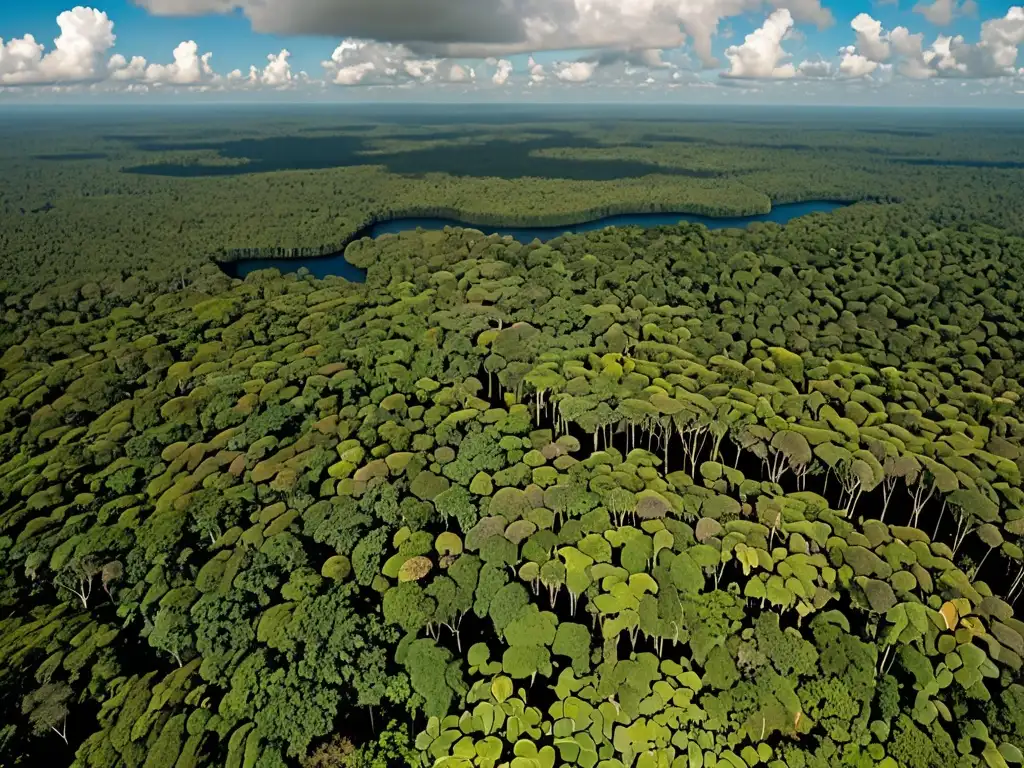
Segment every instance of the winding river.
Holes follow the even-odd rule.
[[[521,242],[528,243],[536,239],[546,241],[567,233],[579,233],[598,230],[611,226],[637,226],[649,228],[686,222],[703,224],[710,229],[742,227],[754,222],[771,222],[784,224],[795,218],[813,213],[830,212],[847,204],[838,202],[819,200],[777,205],[769,213],[735,217],[712,217],[681,213],[650,213],[607,216],[579,224],[550,227],[498,227],[470,224],[454,220],[435,218],[400,218],[375,224],[360,232],[358,237],[374,237],[422,228],[426,230],[438,230],[448,226],[470,227],[489,234],[510,235]],[[268,258],[244,259],[220,264],[226,273],[233,277],[243,278],[255,270],[277,268],[283,273],[293,272],[304,266],[314,277],[338,276],[353,282],[364,282],[365,271],[346,262],[341,251],[334,254],[304,258]]]

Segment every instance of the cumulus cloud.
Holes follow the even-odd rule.
[[[935,0],[930,4],[923,2],[919,2],[912,7],[913,12],[921,14],[931,23],[937,26],[948,26],[957,16],[974,16],[978,10],[975,0],[965,0],[959,6],[955,0]]]
[[[292,83],[293,77],[290,64],[288,60],[291,54],[287,49],[283,49],[279,54],[268,54],[268,63],[262,72],[258,72],[258,82],[273,87],[284,87]]]
[[[671,52],[672,60],[665,60],[663,51],[659,49],[630,50],[626,49],[608,49],[589,53],[575,60],[557,61],[550,64],[547,70],[531,58],[528,64],[532,83],[541,83],[549,76],[562,83],[596,83],[616,87],[646,87],[660,82],[668,85],[673,82],[683,63],[690,64],[683,52]]]
[[[111,79],[118,81],[136,81],[144,79],[147,65],[146,59],[141,56],[133,56],[129,62],[122,54],[119,53],[112,56],[108,64],[108,68]]]
[[[729,61],[729,70],[723,75],[732,78],[792,78],[797,74],[793,63],[781,63],[789,56],[782,46],[782,41],[793,26],[794,20],[789,11],[783,8],[775,11],[767,18],[763,25],[746,36],[742,45],[728,47],[724,53]]]
[[[599,65],[597,61],[576,61],[562,64],[556,69],[555,74],[556,78],[561,81],[577,83],[589,80],[597,69]]]
[[[831,62],[823,59],[818,59],[814,60],[806,60],[800,63],[796,71],[800,76],[810,78],[827,78],[833,75],[833,68]]]
[[[671,64],[663,60],[663,51],[659,49],[644,49],[640,50],[618,49],[610,49],[599,52],[595,55],[585,58],[586,61],[596,61],[599,67],[605,67],[617,64],[621,64],[632,67],[654,69],[671,68]]]
[[[855,46],[850,46],[840,51],[841,57],[838,70],[840,76],[848,78],[859,78],[867,76],[873,73],[879,66],[879,62],[873,60],[861,54],[857,53]]]
[[[342,85],[394,84],[408,78],[427,79],[436,72],[436,62],[418,61],[405,46],[358,39],[346,39],[337,46],[329,60],[322,62],[326,80],[335,84]]]
[[[453,83],[465,83],[474,82],[476,75],[475,70],[471,67],[466,67],[460,64],[452,62],[442,62],[438,69],[439,76],[445,81]]]
[[[135,56],[128,62],[122,54],[114,54],[108,63],[108,74],[113,81],[140,81],[156,85],[194,86],[210,83],[215,77],[210,61],[214,55],[210,52],[200,54],[198,44],[194,41],[184,41],[175,48],[172,54],[172,60],[169,64],[149,63],[144,57]]]
[[[861,77],[871,74],[876,67],[870,66],[894,59],[895,72],[912,80],[936,77],[990,78],[1014,75],[1019,46],[1024,43],[1024,7],[1010,7],[1005,17],[984,21],[978,43],[967,43],[962,36],[938,36],[931,46],[925,47],[923,33],[913,33],[901,25],[886,34],[881,24],[866,14],[859,14],[851,24],[857,36],[856,45],[841,49],[840,73],[847,77]]]
[[[856,34],[856,48],[860,55],[873,62],[881,62],[887,60],[890,54],[890,48],[887,36],[884,35],[882,23],[874,19],[866,13],[860,13],[852,20],[851,25]]]
[[[212,77],[213,73],[210,63],[213,54],[209,52],[200,55],[198,43],[190,40],[180,43],[173,51],[173,61],[169,64],[150,64],[145,71],[146,82],[179,85],[195,85],[208,80]]]
[[[475,67],[443,58],[420,58],[407,46],[350,38],[341,42],[334,51],[330,59],[322,62],[327,82],[344,86],[369,85],[412,85],[418,83],[471,83],[476,81]],[[511,63],[494,61],[506,79],[511,69]]]
[[[56,19],[60,32],[49,52],[30,35],[0,43],[0,86],[92,83],[101,88],[115,87],[132,92],[145,92],[154,86],[209,86],[223,82],[238,83],[246,80],[238,70],[226,78],[217,77],[211,65],[212,52],[201,52],[195,40],[184,41],[173,50],[170,63],[154,63],[141,56],[128,57],[121,53],[108,54],[115,43],[114,23],[105,13],[92,8],[78,6],[60,14]],[[282,87],[295,80],[288,61],[290,53],[285,49],[278,54],[270,54],[265,69],[251,68],[249,82],[270,87]]]
[[[765,0],[536,0],[420,0],[414,4],[404,0],[246,0],[134,0],[152,12],[167,15],[214,13],[242,10],[257,31],[281,34],[310,34],[346,36],[404,45],[424,57],[487,57],[547,50],[610,48],[644,49],[680,47],[688,38],[703,63],[712,64],[711,40],[723,19],[763,9]],[[817,0],[768,0],[777,9],[784,3],[794,19],[824,27],[834,22],[831,13]]]
[[[538,63],[532,55],[528,58],[527,66],[530,76],[530,84],[538,84],[544,82],[546,78],[546,74],[543,65]]]
[[[291,55],[286,49],[277,54],[271,54],[267,55],[268,64],[262,69],[254,65],[250,66],[247,76],[239,69],[231,70],[224,79],[215,75],[212,82],[221,89],[247,88],[247,89],[264,87],[282,90],[294,87],[298,85],[307,85],[310,81],[307,74],[302,71],[296,73],[291,71],[291,65],[288,60]]]
[[[797,21],[813,24],[819,29],[824,29],[834,24],[834,18],[830,10],[822,6],[819,0],[771,0],[771,4],[777,9],[787,9]]]
[[[308,83],[308,77],[303,73],[296,74],[291,71],[289,50],[269,55],[265,68],[251,67],[248,78],[238,69],[226,77],[217,76],[211,65],[212,52],[202,52],[195,40],[184,41],[175,48],[168,63],[151,62],[142,56],[128,57],[121,53],[109,53],[116,39],[113,21],[103,12],[88,7],[76,7],[57,16],[60,33],[49,52],[30,35],[0,43],[0,86],[7,87],[44,85],[55,89],[63,85],[90,83],[93,88],[122,90],[128,92],[145,92],[160,86],[210,87],[259,86],[282,88],[297,82]]]
[[[495,85],[501,86],[506,84],[513,71],[513,65],[509,60],[503,59],[498,60],[491,58],[487,63],[497,68],[490,81]]]
[[[949,41],[949,58],[942,63],[946,66],[938,68],[938,74],[978,78],[984,78],[1014,75],[1019,48],[1024,42],[1024,7],[1014,6],[1009,9],[1005,17],[985,21],[981,26],[980,41],[975,44],[966,44],[960,35]]]
[[[882,83],[893,73],[912,79],[1024,77],[1017,58],[1024,39],[1024,9],[1015,5],[1002,17],[983,22],[976,42],[940,33],[929,46],[924,36],[901,26],[888,30],[868,13],[859,13],[850,23],[855,39],[830,62],[813,53],[796,66],[785,49],[803,38],[796,24],[828,25],[833,19],[820,0],[419,0],[415,4],[405,0],[134,0],[160,14],[192,14],[242,11],[257,30],[275,32],[347,33],[323,65],[323,85],[406,86],[419,84],[505,86],[514,73],[510,53],[531,53],[525,72],[517,80],[528,85],[592,83],[622,87],[679,83],[683,71],[716,65],[710,42],[732,18],[764,10],[770,11],[762,26],[725,50],[726,66],[718,83],[740,87],[742,79],[868,78]],[[56,17],[60,33],[48,47],[29,35],[0,42],[0,87],[65,84],[138,90],[175,86],[191,88],[288,88],[311,82],[305,73],[293,73],[288,49],[268,55],[265,62],[220,76],[212,70],[211,55],[190,39],[175,47],[169,64],[113,51],[114,25],[104,12],[79,6]],[[973,12],[975,0],[918,0],[914,10],[936,26]],[[531,54],[554,50],[586,50],[578,59],[541,64]]]
[[[56,21],[61,33],[54,40],[54,47],[47,54],[43,44],[37,42],[31,34],[6,42],[0,39],[0,85],[17,85],[77,82],[93,80],[106,74],[102,62],[106,53],[114,45],[113,23],[105,13],[92,8],[79,6],[58,15]]]
[[[934,76],[935,72],[931,66],[931,62],[935,57],[935,50],[924,51],[924,37],[922,33],[911,34],[906,27],[896,27],[889,35],[893,50],[900,57],[895,69],[901,75],[914,79],[924,79]]]

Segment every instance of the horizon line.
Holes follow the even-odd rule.
[[[459,106],[477,109],[501,108],[533,108],[566,109],[594,107],[620,107],[634,110],[648,108],[692,108],[697,107],[730,110],[811,110],[815,111],[838,110],[931,111],[975,111],[1024,112],[1024,104],[979,105],[959,104],[805,104],[799,103],[777,104],[750,103],[744,104],[725,104],[718,102],[669,102],[647,101],[643,102],[615,101],[562,102],[552,101],[514,101],[475,102],[467,100],[394,101],[382,100],[356,101],[312,101],[233,100],[205,101],[195,100],[163,101],[145,104],[118,99],[90,102],[72,101],[60,102],[56,101],[36,102],[13,99],[4,103],[5,107],[24,109],[40,108],[85,109],[125,107],[137,110],[141,108],[177,108],[256,107],[267,108],[324,107],[350,108],[355,107],[444,107]]]

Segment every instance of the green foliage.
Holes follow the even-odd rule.
[[[1002,175],[900,165],[905,176],[882,173],[894,159],[850,148],[823,173],[812,157],[772,176],[761,170],[789,133],[772,128],[756,147],[721,149],[736,126],[659,126],[642,148],[631,125],[598,153],[643,164],[656,151],[662,171],[692,163],[692,145],[658,140],[661,130],[695,135],[708,173],[742,172],[743,180],[669,175],[609,184],[533,179],[503,189],[502,202],[543,199],[553,220],[585,208],[605,213],[640,193],[653,209],[681,206],[712,212],[767,210],[769,200],[890,194],[908,201],[723,232],[692,225],[571,235],[528,245],[460,228],[359,241],[346,256],[367,269],[366,285],[265,271],[234,282],[209,265],[161,279],[159,268],[25,294],[4,286],[0,388],[0,574],[0,747],[15,765],[36,763],[67,734],[76,765],[378,766],[399,764],[489,768],[733,766],[1000,766],[1021,761],[1024,629],[1013,608],[1024,586],[1021,395],[1024,331],[1017,316],[1024,255],[1020,240],[951,211],[976,197],[1002,200],[1000,219],[1018,228],[1020,207]],[[357,180],[301,209],[289,228],[323,212],[312,232],[352,232],[378,198],[358,191],[389,177],[381,166],[322,172]],[[432,201],[485,206],[495,192],[472,179],[408,177],[387,206],[401,211],[430,183]],[[0,217],[21,244],[42,216],[78,232],[72,211],[118,194],[109,181],[48,213]],[[182,232],[182,251],[232,235],[238,221],[225,212],[214,235],[205,221]],[[275,197],[312,200],[290,174],[277,174]],[[380,128],[377,140],[413,153],[420,141]],[[39,183],[16,169],[12,197],[39,194]],[[576,147],[542,151],[586,166]],[[862,142],[914,143],[842,132]],[[268,193],[255,173],[252,200]]]

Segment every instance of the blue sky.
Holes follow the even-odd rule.
[[[511,0],[511,12],[502,17],[494,0],[335,0],[334,4],[313,0],[102,0],[75,10],[64,0],[6,0],[0,7],[0,89],[14,95],[131,92],[182,96],[245,89],[250,96],[290,90],[319,96],[345,90],[386,97],[385,91],[457,94],[515,100],[531,94],[576,100],[615,93],[678,98],[708,97],[712,89],[733,100],[765,98],[800,103],[857,98],[868,103],[896,103],[917,98],[943,103],[981,96],[986,106],[1024,106],[1024,64],[1017,55],[1024,40],[1024,9],[991,0],[829,2],[825,0],[711,0],[697,4],[687,0]]]

